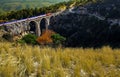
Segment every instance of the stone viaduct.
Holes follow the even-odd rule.
[[[11,22],[7,22],[2,24],[0,24],[0,26],[4,26],[6,31],[10,33],[11,35],[16,36],[14,35],[19,35],[26,32],[27,33],[32,33],[38,36],[40,36],[41,35],[43,30],[47,30],[49,25],[50,25],[50,23],[55,16],[59,14],[60,13],[50,13],[46,14],[34,17],[24,19],[20,20],[16,20]]]

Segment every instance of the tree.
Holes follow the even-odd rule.
[[[67,39],[59,34],[54,34],[50,37],[53,39],[53,43],[56,45],[60,45]]]
[[[51,30],[47,30],[43,31],[43,32],[41,36],[37,38],[37,42],[42,45],[44,45],[51,44],[53,41],[51,37],[54,33],[55,35],[55,32]]]
[[[25,35],[21,40],[28,44],[33,44],[33,45],[37,44],[36,38],[37,40],[37,38],[38,37],[32,34],[27,34],[29,35]]]

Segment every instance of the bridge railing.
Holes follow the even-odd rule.
[[[10,22],[4,22],[1,24],[0,25],[0,26],[13,24],[16,23],[26,21],[38,18],[46,16],[46,14],[42,15],[37,16],[24,19],[12,21]],[[53,13],[52,12],[52,14],[53,14]]]

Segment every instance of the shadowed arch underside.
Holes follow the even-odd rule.
[[[40,22],[40,26],[41,36],[43,32],[44,31],[45,31],[48,24],[48,22],[46,18],[43,18]]]
[[[56,24],[55,23],[55,17],[53,16],[51,16],[49,22],[50,20],[49,25],[49,27],[47,28],[52,29],[52,25]]]
[[[30,26],[29,30],[31,34],[36,34],[36,29],[37,23],[35,21],[31,21],[29,24],[29,28]]]

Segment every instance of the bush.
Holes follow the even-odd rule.
[[[51,37],[54,33],[55,35],[55,32],[51,30],[45,30],[40,37],[37,38],[37,42],[42,45],[51,44],[53,42]]]
[[[24,44],[25,44],[25,41],[21,39],[22,40],[17,40],[17,43]]]
[[[67,39],[59,34],[54,34],[50,37],[53,39],[53,43],[57,45],[59,45],[63,43],[63,42]]]
[[[38,37],[32,34],[27,34],[29,35],[25,35],[21,40],[22,41],[18,41],[21,43],[25,43],[24,42],[28,44],[33,44],[33,45],[37,44],[36,38],[37,40],[37,38]]]
[[[4,27],[5,26],[0,26],[0,31],[2,29],[3,31]]]
[[[7,33],[5,34],[1,37],[8,41],[12,41],[12,37],[13,38],[10,34]]]

